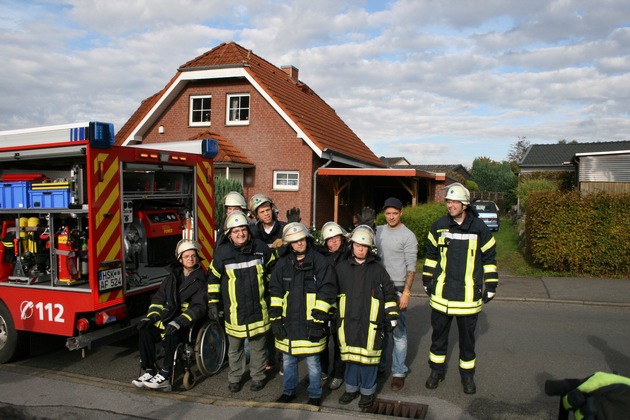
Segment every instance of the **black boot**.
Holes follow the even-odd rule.
[[[425,386],[429,389],[436,389],[438,386],[440,381],[444,380],[445,376],[444,374],[439,372],[435,370],[432,370],[430,375],[426,382]]]
[[[473,376],[463,376],[462,379],[463,390],[465,394],[475,394],[476,392],[476,387]]]

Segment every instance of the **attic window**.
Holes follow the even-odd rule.
[[[250,117],[250,94],[227,94],[227,100],[228,108],[227,106],[226,125],[248,125]]]
[[[191,96],[190,99],[189,126],[211,126],[211,95],[206,95],[204,96]]]

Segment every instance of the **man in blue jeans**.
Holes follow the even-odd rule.
[[[398,324],[393,333],[392,370],[392,378],[391,387],[392,391],[398,391],[403,388],[408,367],[406,365],[407,346],[406,313],[416,270],[418,241],[414,233],[401,222],[402,212],[402,203],[398,198],[390,197],[385,201],[383,209],[386,220],[386,225],[378,226],[376,234],[376,244],[381,261],[395,285],[399,298],[398,302],[399,312]],[[380,373],[385,370],[388,342],[388,336],[386,334],[379,369]]]

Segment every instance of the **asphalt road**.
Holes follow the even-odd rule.
[[[627,344],[627,327],[630,322],[630,311],[625,307],[535,302],[494,301],[486,305],[479,319],[477,333],[477,395],[463,395],[457,369],[458,357],[456,326],[452,329],[448,359],[449,373],[436,391],[423,387],[428,373],[427,359],[431,332],[427,298],[413,296],[409,312],[409,342],[408,363],[411,370],[404,388],[396,394],[389,389],[390,377],[379,378],[378,397],[428,405],[427,419],[457,418],[462,419],[557,419],[557,399],[544,395],[543,388],[545,379],[583,378],[597,371],[614,371],[626,376],[630,376],[630,351]],[[138,355],[135,339],[129,339],[88,351],[83,358],[80,352],[70,352],[65,349],[48,350],[7,366],[23,371],[51,371],[71,377],[95,378],[128,392],[140,394],[153,391],[138,390],[129,382],[138,374]],[[176,395],[217,398],[236,404],[264,404],[274,401],[282,392],[282,377],[273,371],[265,389],[259,393],[250,392],[248,382],[240,393],[231,395],[227,388],[227,373],[225,369],[212,377],[200,378],[192,390],[172,392]],[[322,412],[363,415],[355,404],[340,406],[337,401],[343,390],[325,391]],[[304,380],[302,380],[296,402],[303,403],[307,400]],[[304,379],[306,369],[302,366],[300,372]]]

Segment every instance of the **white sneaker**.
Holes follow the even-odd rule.
[[[144,388],[145,386],[146,381],[148,381],[153,377],[153,373],[146,372],[145,373],[136,379],[132,380],[132,384],[139,388]]]
[[[335,390],[339,388],[340,388],[344,381],[344,379],[340,378],[333,378],[331,382],[330,383],[329,387],[331,390]]]
[[[154,376],[149,380],[145,382],[145,387],[153,389],[161,389],[170,388],[170,386],[169,379],[162,375],[162,371]]]

